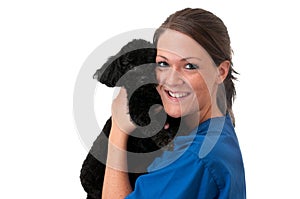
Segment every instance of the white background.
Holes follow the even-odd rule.
[[[237,85],[237,96],[234,108],[237,124],[236,128],[245,162],[248,198],[297,198],[299,187],[299,144],[298,140],[300,131],[298,127],[299,101],[298,75],[299,71],[299,8],[295,1],[266,1],[254,0],[245,2],[236,0],[176,1],[112,1],[32,1],[11,1],[0,2],[0,137],[0,151],[1,155],[0,174],[0,198],[85,198],[85,193],[80,185],[79,174],[82,162],[88,152],[77,132],[73,117],[73,93],[76,79],[82,65],[91,52],[103,42],[120,33],[141,28],[154,28],[159,26],[169,14],[186,7],[199,7],[212,11],[224,21],[228,28],[232,41],[235,69],[241,73]],[[107,95],[102,91],[102,96]]]

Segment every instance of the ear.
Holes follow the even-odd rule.
[[[231,65],[230,62],[231,61],[226,60],[222,62],[218,67],[218,84],[224,83],[223,82],[227,76]]]

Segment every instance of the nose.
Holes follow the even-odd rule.
[[[174,68],[170,68],[166,74],[164,83],[168,86],[170,87],[174,87],[179,86],[183,84],[184,84],[183,76],[175,69]]]

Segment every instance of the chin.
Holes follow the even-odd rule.
[[[177,110],[174,108],[165,108],[165,112],[171,117],[175,118],[179,118],[183,116],[181,115],[183,115],[181,110]]]
[[[167,114],[170,116],[174,118],[180,118],[181,116],[181,114],[176,114],[170,113],[172,114]]]

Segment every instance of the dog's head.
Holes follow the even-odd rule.
[[[129,106],[129,111],[131,118],[137,125],[142,126],[148,125],[150,122],[150,118],[148,112],[151,106],[155,104],[161,104],[161,100],[156,90],[155,62],[156,56],[156,49],[152,43],[141,39],[136,39],[123,46],[122,49],[115,55],[110,57],[106,63],[99,69],[98,69],[94,75],[95,79],[109,87],[119,86],[118,87],[124,86],[127,91]]]
[[[153,44],[147,41],[140,39],[134,39],[121,48],[121,49],[116,55],[109,57],[106,63],[104,63],[102,67],[96,71],[94,75],[94,79],[95,79],[109,87],[122,86],[126,86],[128,87],[135,82],[133,81],[130,82],[126,75],[125,83],[123,77],[127,72],[131,71],[132,75],[130,76],[139,80],[143,80],[143,78],[150,78],[155,79],[154,75],[154,71],[153,69],[155,61],[156,55],[156,49]],[[143,66],[142,70],[137,70],[142,66]],[[148,75],[147,72],[152,72]]]

